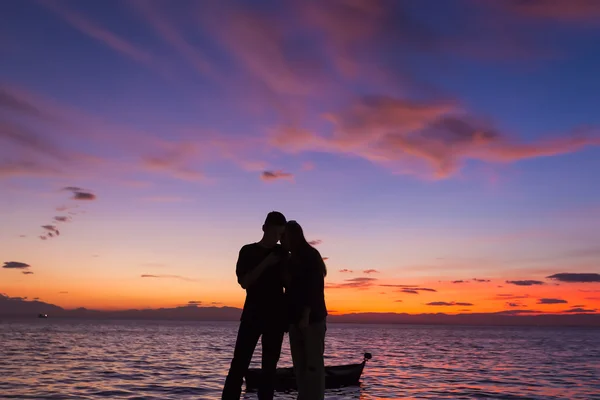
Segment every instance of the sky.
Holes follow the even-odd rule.
[[[266,212],[277,210],[300,223],[328,264],[326,299],[331,313],[369,312],[442,313],[513,311],[519,313],[600,311],[600,128],[600,52],[600,3],[594,0],[482,1],[392,0],[270,1],[177,1],[101,1],[0,1],[0,265],[0,293],[75,308],[117,309],[193,305],[242,306],[245,294],[236,282],[235,264],[240,246],[259,240]]]

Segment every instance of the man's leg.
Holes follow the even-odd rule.
[[[275,376],[277,366],[280,356],[282,344],[284,336],[284,331],[278,327],[273,328],[269,328],[262,332],[262,384],[258,392],[258,398],[261,400],[272,400],[274,396]]]
[[[298,393],[298,399],[305,397],[306,387],[306,375],[307,365],[304,336],[297,326],[291,326],[289,333],[290,347],[297,387]]]
[[[326,329],[326,323],[323,321],[315,324],[310,324],[306,332],[305,341],[305,347],[307,363],[306,376],[306,388],[308,392],[306,398],[312,400],[324,400],[325,382],[324,355],[324,345]]]
[[[233,356],[222,394],[222,400],[239,400],[241,395],[242,386],[244,376],[248,369],[258,340],[261,333],[258,327],[247,321],[241,321],[239,328]]]

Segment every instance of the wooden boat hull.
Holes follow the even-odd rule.
[[[366,361],[358,364],[351,364],[335,366],[325,366],[325,383],[326,389],[338,388],[348,386],[355,386],[360,385],[360,380]],[[278,368],[276,372],[275,391],[284,391],[297,389],[295,376],[293,368]],[[253,391],[257,389],[260,384],[261,378],[261,369],[260,368],[249,369],[245,377],[246,387],[246,391]]]

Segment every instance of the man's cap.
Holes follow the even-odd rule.
[[[285,217],[281,212],[275,211],[271,211],[273,212],[269,212],[265,220],[264,224],[267,225],[271,225],[282,226],[286,225],[287,222]]]

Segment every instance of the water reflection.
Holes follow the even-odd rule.
[[[374,399],[397,398],[446,399],[466,398],[519,399],[593,399],[600,391],[600,330],[589,329],[482,328],[346,325],[332,325],[328,328],[326,364],[330,365],[360,362],[365,351],[371,352],[375,357],[366,365],[361,386],[327,391],[327,399]],[[0,375],[0,393],[7,397],[20,398],[42,398],[54,396],[79,398],[166,399],[218,399],[230,360],[237,327],[236,323],[124,322],[100,322],[37,320],[25,323],[3,322],[0,326]],[[285,340],[280,366],[291,366],[289,344]],[[258,367],[260,360],[260,343],[251,366]],[[280,393],[277,399],[295,399],[295,393]],[[244,399],[256,399],[255,394],[245,394]]]

